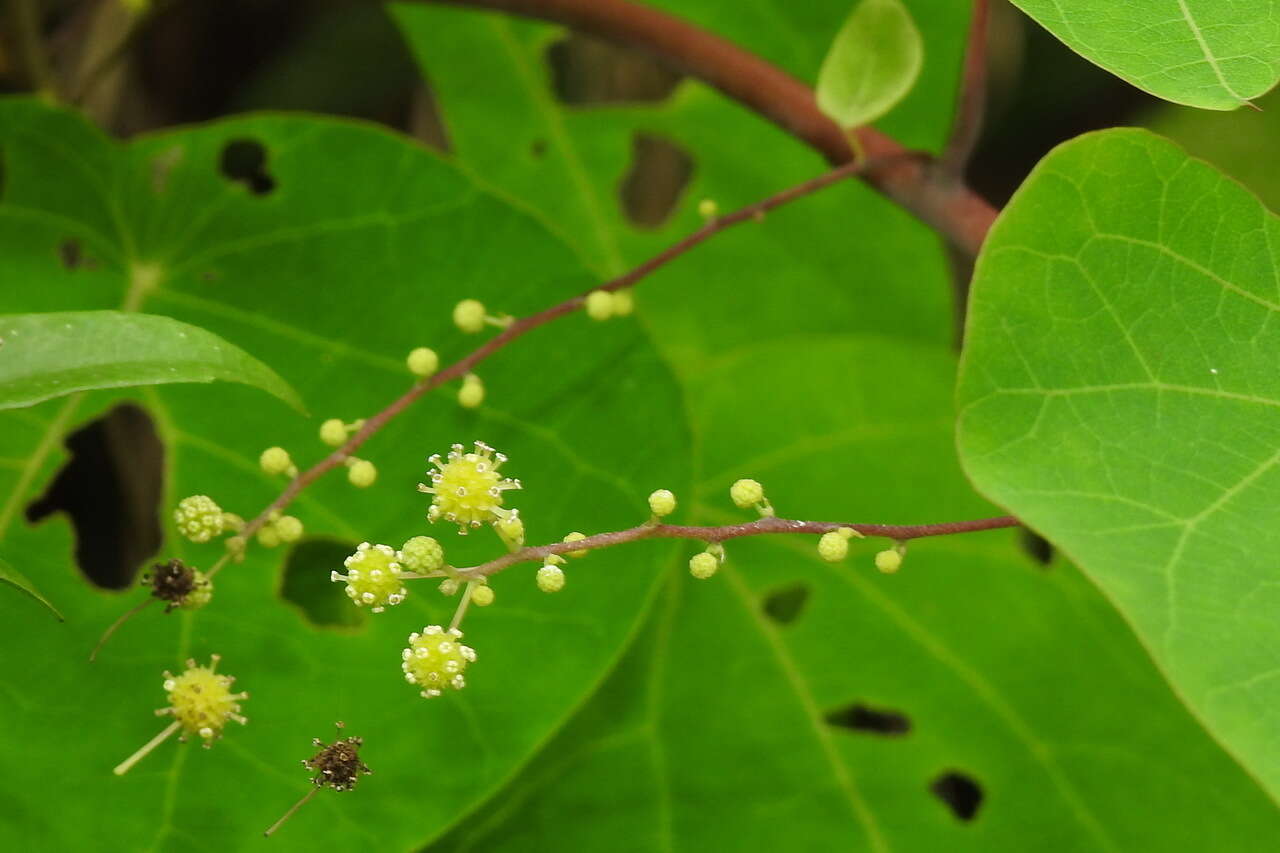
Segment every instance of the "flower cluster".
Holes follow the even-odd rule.
[[[355,553],[343,560],[348,573],[331,572],[331,581],[346,581],[346,595],[358,606],[369,606],[374,613],[382,613],[386,607],[400,604],[408,593],[401,579],[400,553],[385,544],[372,545],[368,542],[361,542]]]
[[[515,511],[503,507],[504,491],[521,488],[520,482],[503,476],[499,470],[507,457],[482,442],[476,441],[472,452],[465,452],[462,444],[454,444],[444,461],[437,453],[428,460],[437,470],[428,473],[432,485],[418,484],[419,491],[434,495],[427,517],[432,522],[442,519],[458,524],[463,535],[468,529],[508,519]]]
[[[473,649],[459,642],[463,635],[457,628],[446,629],[439,625],[430,625],[423,628],[421,633],[415,632],[409,635],[409,645],[402,653],[402,668],[406,682],[419,686],[423,698],[439,697],[445,689],[462,690],[465,686],[464,672],[468,665],[477,659]]]

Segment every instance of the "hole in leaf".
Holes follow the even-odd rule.
[[[693,161],[689,154],[675,144],[661,137],[638,132],[633,138],[631,166],[621,184],[620,195],[624,213],[633,225],[643,228],[655,228],[663,224],[672,212],[693,171]]]
[[[850,705],[830,711],[825,716],[825,721],[831,725],[852,730],[888,737],[903,736],[911,731],[911,722],[908,716],[898,711],[889,709],[875,709],[859,703]]]
[[[948,771],[937,778],[930,786],[930,791],[947,805],[952,812],[959,820],[967,822],[974,818],[982,801],[983,793],[978,783],[971,777],[957,771]]]
[[[280,597],[297,606],[310,623],[319,627],[353,629],[363,625],[367,617],[365,611],[352,605],[345,592],[345,583],[330,581],[331,571],[344,572],[343,560],[356,551],[356,544],[333,539],[311,538],[305,539],[290,550],[285,559],[280,587]]]
[[[244,184],[252,194],[261,196],[270,192],[276,187],[276,182],[266,170],[267,153],[265,148],[259,141],[248,139],[239,139],[228,142],[222,149],[219,168],[222,174],[230,180]]]
[[[547,57],[554,94],[561,102],[572,105],[591,105],[661,101],[669,96],[681,79],[681,75],[659,64],[647,54],[578,34],[572,34],[548,46]]]
[[[1036,533],[1026,528],[1020,528],[1020,543],[1025,553],[1043,567],[1047,569],[1052,562],[1054,554],[1053,546],[1048,540]]]
[[[765,615],[777,623],[786,625],[796,621],[806,604],[810,594],[809,588],[804,583],[797,583],[769,593],[763,600],[762,607]]]
[[[133,584],[140,568],[156,554],[163,539],[158,513],[162,496],[164,469],[164,448],[146,411],[134,404],[122,404],[68,436],[64,443],[71,455],[42,496],[26,507],[26,519],[35,524],[57,512],[66,512],[76,535],[75,561],[90,582],[101,588],[122,589]]]

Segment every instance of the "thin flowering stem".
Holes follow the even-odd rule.
[[[175,720],[128,758],[114,768],[113,773],[118,776],[124,775],[136,764],[158,746],[177,731],[181,725],[180,721]]]
[[[759,535],[800,534],[819,535],[849,527],[863,536],[885,537],[900,542],[921,538],[976,532],[1019,526],[1020,522],[1010,515],[973,520],[915,525],[805,521],[767,517],[756,521],[724,526],[692,526],[648,523],[622,530],[598,534],[578,540],[527,547],[476,566],[457,569],[460,576],[473,579],[489,577],[516,564],[545,560],[548,556],[605,548],[646,539],[661,538],[681,538],[717,543],[732,539]]]
[[[473,590],[477,586],[477,582],[473,580],[467,582],[460,601],[449,626],[450,631],[456,629],[461,623],[471,601]]]
[[[319,787],[313,787],[291,807],[274,823],[264,832],[264,837],[269,837],[281,826],[299,809],[313,798],[320,789]]]
[[[98,653],[119,628],[135,615],[157,600],[149,596],[121,615],[103,634],[89,656],[90,663],[94,661]]]
[[[272,513],[284,509],[304,490],[329,471],[342,466],[351,455],[390,421],[427,393],[445,383],[465,376],[478,364],[522,336],[563,316],[583,308],[586,296],[595,290],[616,291],[633,286],[648,275],[719,233],[735,225],[758,220],[767,212],[877,167],[881,160],[873,159],[857,163],[847,163],[814,178],[707,223],[688,236],[626,273],[564,301],[529,316],[515,319],[500,332],[466,356],[416,384],[380,412],[367,418],[359,429],[340,447],[292,480],[278,497],[244,527],[239,534],[246,542],[270,519]]]

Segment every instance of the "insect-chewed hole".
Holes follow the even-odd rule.
[[[681,79],[681,75],[654,61],[650,56],[583,35],[572,34],[549,45],[546,55],[554,94],[562,103],[584,106],[591,105],[661,101],[669,96]]]
[[[1045,538],[1026,528],[1019,528],[1019,542],[1024,552],[1044,568],[1050,568],[1054,555],[1054,549],[1051,543]]]
[[[973,820],[983,799],[983,792],[978,782],[968,775],[957,771],[946,771],[930,784],[930,791],[944,803],[959,820],[966,822]]]
[[[122,404],[69,435],[64,443],[71,455],[43,494],[26,507],[26,519],[34,524],[57,512],[66,512],[76,535],[76,562],[90,583],[102,588],[121,589],[131,586],[141,566],[157,553],[162,540],[159,512],[164,476],[164,449],[149,415],[136,404]]]
[[[909,733],[912,725],[909,717],[900,711],[888,709],[874,709],[859,702],[826,712],[824,719],[829,725],[886,737],[899,737]]]
[[[310,624],[326,628],[356,629],[362,626],[368,618],[365,610],[354,606],[345,593],[345,584],[329,580],[332,571],[345,572],[343,560],[355,552],[357,547],[355,543],[325,538],[308,538],[294,546],[286,555],[278,592],[282,598],[298,607]]]
[[[762,609],[765,615],[777,623],[785,625],[790,624],[798,618],[806,605],[810,594],[810,589],[806,584],[796,583],[778,589],[766,595],[762,602]]]
[[[219,166],[220,171],[227,179],[244,184],[252,194],[261,196],[271,192],[276,187],[276,180],[266,171],[267,151],[263,143],[250,139],[236,139],[226,143],[221,152]]]
[[[670,216],[693,172],[693,160],[686,151],[674,143],[661,137],[644,133],[638,133],[633,136],[631,164],[619,187],[620,200],[627,219],[634,225],[641,228],[655,228],[661,226]]]

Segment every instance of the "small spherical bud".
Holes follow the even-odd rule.
[[[750,479],[739,479],[730,487],[730,496],[735,505],[740,508],[747,509],[754,507],[763,500],[764,494],[762,485],[757,481]]]
[[[482,607],[490,605],[494,601],[495,595],[491,587],[485,585],[474,588],[471,595],[471,601],[476,605]]]
[[[242,558],[247,546],[247,542],[244,536],[237,535],[228,538],[224,543],[228,552],[238,560]]]
[[[175,524],[185,537],[194,542],[203,543],[222,533],[224,528],[224,513],[212,499],[204,495],[193,495],[180,501],[174,513]]]
[[[453,311],[453,321],[458,328],[465,333],[477,333],[483,329],[485,322],[485,307],[480,301],[473,299],[465,299],[456,304]]]
[[[818,544],[818,552],[820,557],[827,562],[837,562],[844,559],[848,552],[848,538],[837,531],[831,531],[822,535]]]
[[[281,544],[282,540],[278,531],[273,523],[266,524],[257,531],[256,538],[260,545],[267,548],[274,548]]]
[[[425,347],[419,347],[412,350],[407,357],[407,366],[414,375],[423,378],[429,377],[435,373],[439,365],[439,357],[433,349]]]
[[[649,506],[654,515],[658,517],[663,517],[672,513],[675,509],[677,504],[675,496],[670,490],[661,489],[653,492],[648,499]]]
[[[557,565],[547,564],[539,568],[536,574],[536,582],[539,589],[546,593],[552,593],[560,591],[565,586],[565,574]]]
[[[635,303],[633,291],[629,288],[624,288],[613,292],[613,311],[616,316],[628,316],[633,312]]]
[[[174,715],[187,736],[198,736],[208,745],[220,736],[227,722],[231,719],[243,724],[247,721],[240,714],[239,700],[247,699],[247,693],[231,693],[232,677],[214,673],[219,658],[215,655],[208,667],[197,667],[194,660],[189,660],[185,671],[177,677],[165,673],[164,686],[171,706],[156,713]]]
[[[484,384],[476,374],[466,374],[458,394],[458,404],[465,408],[477,408],[482,404],[485,394]]]
[[[421,688],[421,694],[425,699],[440,696],[445,689],[461,690],[465,687],[464,672],[469,664],[477,659],[473,649],[460,643],[462,632],[456,629],[445,629],[438,625],[429,625],[420,633],[415,632],[409,636],[409,646],[402,651],[402,668],[406,681]]]
[[[327,445],[335,447],[339,446],[346,442],[348,436],[348,432],[346,426],[340,419],[332,418],[323,422],[320,427],[319,434],[321,441]]]
[[[269,475],[275,476],[288,473],[291,469],[295,470],[289,454],[284,448],[276,446],[268,448],[261,453],[259,461],[263,471]]]
[[[399,554],[399,561],[405,569],[416,572],[430,572],[438,570],[444,566],[444,555],[443,548],[434,538],[423,536],[415,536],[404,543]]]
[[[584,534],[575,531],[568,534],[563,538],[563,542],[568,543],[580,541],[587,538]],[[568,556],[575,558],[585,557],[589,552],[586,550],[568,551]]]
[[[602,290],[594,290],[584,298],[584,310],[591,319],[598,321],[606,321],[614,315],[614,298],[610,292]]]
[[[304,530],[303,524],[298,518],[291,516],[283,516],[274,523],[278,536],[283,543],[292,543],[297,541],[302,537]]]
[[[367,460],[354,460],[348,470],[348,478],[350,483],[359,488],[366,488],[372,485],[377,477],[377,468]]]
[[[708,579],[716,573],[721,561],[714,555],[708,552],[702,552],[693,556],[689,562],[689,569],[692,576],[698,579]]]
[[[347,575],[331,571],[331,581],[346,581],[346,594],[356,606],[369,606],[374,613],[381,613],[386,607],[400,604],[408,594],[401,579],[401,565],[397,560],[398,553],[387,545],[364,543],[359,544],[356,552],[344,560]]]
[[[457,593],[460,587],[459,581],[453,578],[447,578],[440,583],[438,588],[441,593],[447,597],[451,597]]]
[[[701,217],[708,220],[716,218],[719,209],[717,202],[712,199],[707,198],[701,200],[698,205],[698,212]]]
[[[875,556],[875,564],[878,570],[887,574],[897,572],[901,566],[903,559],[902,554],[898,551],[894,549],[888,549],[878,552]]]
[[[155,564],[142,580],[151,588],[153,597],[166,602],[165,613],[169,612],[176,608],[195,610],[205,606],[210,602],[212,595],[212,583],[205,574],[176,559],[168,562]]]
[[[224,530],[228,530],[234,532],[242,531],[245,525],[245,520],[237,514],[223,512],[223,526]]]
[[[429,473],[431,485],[419,484],[419,491],[434,495],[427,518],[433,522],[443,519],[458,524],[461,532],[506,518],[510,512],[503,505],[505,491],[520,488],[519,481],[504,477],[499,469],[506,460],[505,456],[482,442],[476,441],[474,452],[464,452],[463,446],[459,444],[453,446],[445,461],[435,454],[429,460],[437,470]]]
[[[518,548],[523,545],[525,538],[525,526],[517,510],[513,510],[493,522],[493,526],[503,540],[509,547]]]

